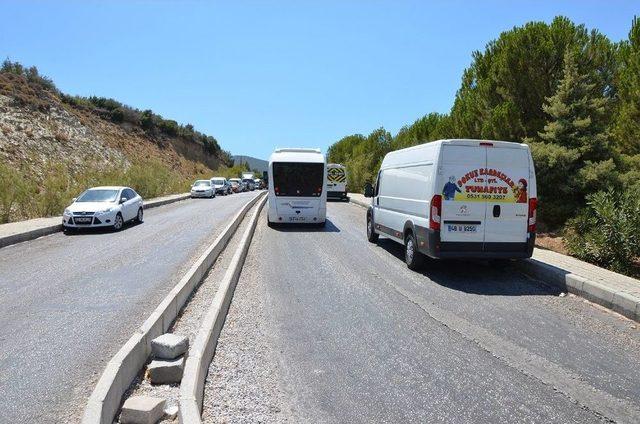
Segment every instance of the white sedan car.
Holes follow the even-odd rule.
[[[64,230],[95,227],[111,227],[116,231],[121,230],[126,222],[131,221],[143,222],[143,200],[134,190],[128,187],[119,187],[107,186],[91,188],[82,193],[78,198],[74,199],[72,204],[63,211],[63,224]]]
[[[198,197],[202,197],[213,198],[216,196],[216,190],[211,180],[198,180],[192,185],[190,194],[192,198]]]

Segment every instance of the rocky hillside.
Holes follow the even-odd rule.
[[[221,149],[214,138],[195,131],[191,125],[181,126],[150,111],[139,111],[111,99],[72,97],[59,92],[51,81],[39,75],[35,68],[24,68],[19,64],[5,61],[0,72],[0,222],[60,213],[66,202],[89,185],[104,184],[125,184],[133,186],[144,196],[149,197],[187,190],[190,181],[200,176],[213,175],[213,170],[232,164],[230,155]]]

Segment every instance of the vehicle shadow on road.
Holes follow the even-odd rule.
[[[485,260],[438,260],[426,258],[423,268],[415,272],[424,276],[433,282],[443,287],[471,294],[498,296],[514,296],[543,295],[556,296],[561,292],[559,288],[529,279],[513,267],[508,262],[497,262]],[[404,250],[403,246],[391,240],[380,238],[377,245],[404,263]]]
[[[324,227],[320,227],[313,224],[283,224],[271,223],[271,229],[281,232],[328,232],[339,233],[340,230],[331,220],[327,219]]]
[[[92,228],[88,227],[89,228],[81,228],[73,230],[66,230],[63,232],[65,236],[80,236],[92,234],[99,235],[113,234],[116,232],[110,227],[96,227]],[[131,222],[125,224],[121,231],[125,231],[130,228],[136,227],[143,224],[144,222],[141,223],[137,222]]]

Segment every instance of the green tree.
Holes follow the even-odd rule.
[[[549,97],[541,109],[550,117],[543,130],[538,135],[538,143],[532,143],[537,172],[539,191],[541,221],[553,227],[559,226],[584,204],[584,196],[599,189],[604,189],[616,184],[617,176],[615,164],[612,159],[614,153],[606,129],[606,115],[608,108],[609,99],[598,90],[596,84],[592,82],[592,75],[580,74],[574,51],[566,50],[563,66],[563,76],[554,95]]]
[[[632,155],[640,153],[640,19],[634,17],[629,35],[629,40],[622,43],[619,52],[619,61],[618,74],[616,80],[617,93],[619,101],[618,115],[615,123],[614,134],[621,148],[624,152]]]

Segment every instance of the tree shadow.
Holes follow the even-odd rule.
[[[421,269],[414,272],[422,275],[442,287],[471,294],[495,296],[516,296],[543,295],[556,296],[564,290],[556,286],[531,279],[527,277],[518,269],[513,261],[438,259],[426,258],[425,263]],[[380,238],[377,245],[399,260],[404,262],[404,246],[390,239]]]

